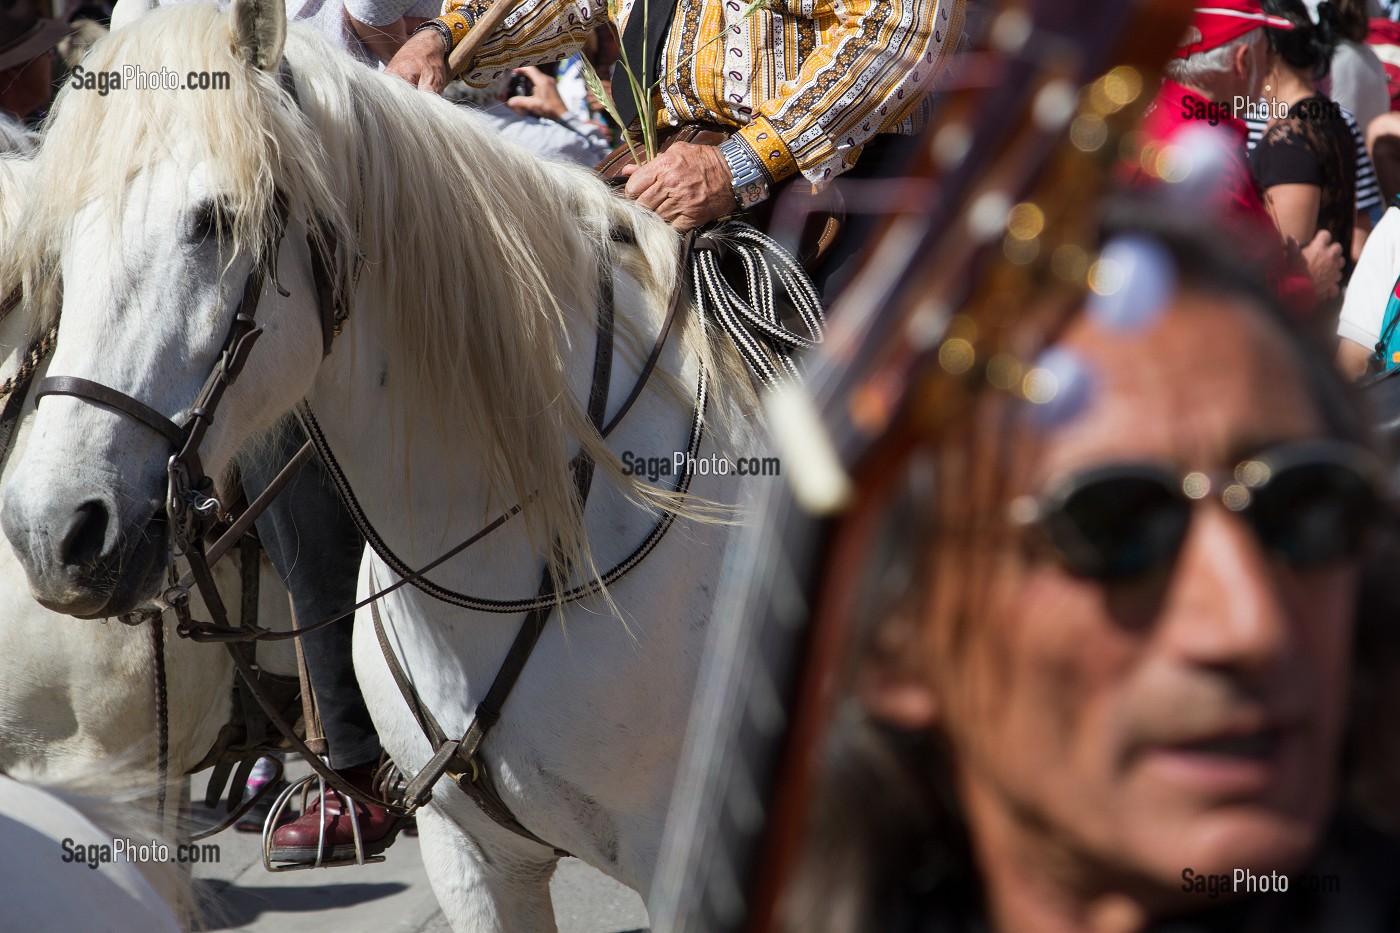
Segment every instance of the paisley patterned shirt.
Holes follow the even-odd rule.
[[[653,97],[658,125],[705,122],[735,127],[775,182],[800,172],[819,188],[855,163],[863,144],[878,133],[917,133],[927,120],[927,94],[947,68],[962,32],[965,0],[761,0],[676,0],[675,16],[665,42],[660,84]],[[622,33],[630,16],[642,14],[644,0],[521,0],[479,51],[467,83],[484,86],[510,67],[562,59],[576,50],[593,27],[609,16]],[[441,18],[458,43],[493,0],[446,0]],[[643,74],[641,63],[630,63],[635,74]]]

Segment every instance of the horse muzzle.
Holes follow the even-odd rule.
[[[107,499],[91,495],[64,515],[56,509],[44,514],[23,505],[21,500],[9,496],[0,515],[0,522],[26,572],[33,597],[46,609],[84,619],[110,618],[133,610],[159,592],[168,557],[168,525],[163,511],[153,502],[136,517],[124,519]]]

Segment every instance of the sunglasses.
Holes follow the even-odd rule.
[[[1072,574],[1101,581],[1131,580],[1171,565],[1183,545],[1194,505],[1211,496],[1251,526],[1263,547],[1291,568],[1315,567],[1357,556],[1364,546],[1369,532],[1387,506],[1380,494],[1382,470],[1376,458],[1364,447],[1336,440],[1315,439],[1279,445],[1219,473],[1192,472],[1184,475],[1154,463],[1122,463],[1093,468],[1066,478],[1041,497],[1021,497],[1010,504],[1011,522],[1035,530]]]

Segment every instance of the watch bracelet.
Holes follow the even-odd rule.
[[[450,54],[453,44],[451,30],[446,24],[436,19],[430,19],[425,21],[413,30],[414,34],[427,30],[431,30],[437,33],[444,43],[445,49],[445,54]]]
[[[737,137],[732,136],[723,142],[718,147],[731,173],[733,191],[736,201],[741,208],[750,208],[768,197],[770,179],[763,166],[745,143]]]

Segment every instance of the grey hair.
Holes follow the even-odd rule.
[[[1163,70],[1166,77],[1181,84],[1197,88],[1208,89],[1217,81],[1218,77],[1231,71],[1236,50],[1241,47],[1255,47],[1256,61],[1262,62],[1265,43],[1264,28],[1256,28],[1224,45],[1183,58],[1172,58],[1165,63]]]

